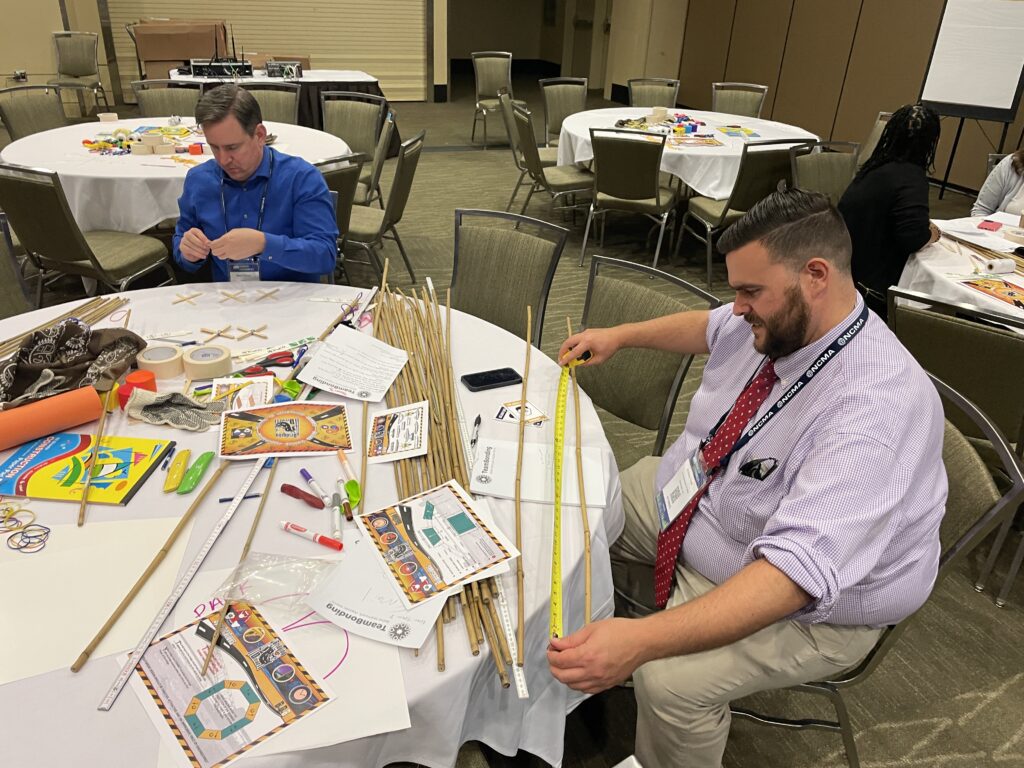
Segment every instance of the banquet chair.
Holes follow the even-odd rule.
[[[380,179],[395,128],[394,115],[389,110],[377,140],[370,164],[364,166],[359,177],[355,197],[355,205],[370,205],[376,200],[382,209],[384,204],[380,183]]]
[[[862,145],[858,154],[857,161],[858,169],[871,156],[881,136],[881,134],[886,124],[892,116],[892,112],[879,112],[877,119],[869,134]]]
[[[739,170],[730,196],[722,201],[700,196],[693,196],[688,199],[688,207],[681,223],[681,229],[675,245],[676,256],[685,232],[691,233],[706,246],[707,275],[707,288],[712,288],[712,268],[714,248],[714,238],[747,210],[777,189],[780,181],[792,182],[791,173],[792,165],[790,147],[799,145],[804,153],[810,152],[812,142],[790,139],[779,139],[745,143],[742,148]],[[691,227],[689,222],[693,222],[701,227],[702,233]]]
[[[351,154],[318,161],[314,164],[323,176],[329,189],[336,197],[335,201],[336,219],[339,233],[338,242],[338,267],[343,269],[343,254],[349,230],[353,206],[357,192],[358,181],[367,157],[361,154]]]
[[[627,81],[629,97],[629,106],[634,107],[663,107],[671,109],[676,107],[679,84],[679,80],[664,78],[634,78]]]
[[[136,97],[140,116],[145,117],[165,117],[173,115],[190,119],[194,118],[196,106],[201,95],[201,85],[197,83],[190,83],[167,79],[133,81],[131,85]]]
[[[536,142],[536,137],[531,114],[528,110],[513,103],[513,118],[515,122],[522,158],[532,182],[530,190],[519,214],[524,214],[534,193],[540,191],[546,191],[551,197],[550,203],[553,210],[559,198],[569,197],[574,201],[576,193],[590,193],[593,185],[593,176],[573,165],[545,167],[542,163]]]
[[[384,97],[372,94],[344,91],[323,91],[320,96],[322,123],[324,131],[340,138],[347,143],[352,152],[373,156],[380,132],[386,117],[387,109],[387,101]]]
[[[712,87],[712,111],[752,118],[760,118],[765,97],[768,91],[768,86],[756,84],[735,82],[713,82]]]
[[[601,216],[601,246],[603,247],[605,225],[608,212],[614,210],[644,215],[660,225],[652,266],[656,270],[667,223],[674,214],[677,200],[675,190],[660,184],[660,168],[667,136],[663,134],[639,133],[633,130],[590,128],[590,134],[594,155],[593,193],[581,246],[579,266],[583,266],[591,225],[596,217]]]
[[[987,155],[986,166],[986,180],[994,168],[1001,160],[1007,156],[1007,153],[990,153]]]
[[[979,408],[950,386],[931,375],[933,382],[942,398],[947,417],[942,454],[948,480],[949,493],[939,533],[941,551],[936,580],[932,592],[950,572],[957,565],[996,528],[1011,521],[1015,510],[1024,499],[1024,477],[1019,463],[998,429]],[[807,693],[828,698],[836,714],[836,719],[807,718],[799,719],[763,714],[743,706],[732,705],[732,716],[762,724],[795,729],[818,729],[841,734],[849,768],[859,768],[860,763],[852,726],[842,691],[868,679],[913,619],[913,614],[897,624],[886,627],[873,648],[860,663],[828,680],[815,681],[782,689],[788,693]],[[983,462],[969,442],[950,421],[955,414],[958,421],[968,420],[989,438],[1010,478],[1008,490],[1000,494]]]
[[[174,281],[167,248],[160,240],[148,236],[112,231],[81,231],[74,219],[57,174],[51,171],[0,164],[0,204],[18,235],[30,260],[40,274],[35,303],[41,306],[44,283],[48,276],[57,273],[93,278],[113,291],[123,291],[135,280],[163,267],[168,276],[167,285]]]
[[[97,104],[101,95],[105,108],[109,111],[110,105],[99,74],[98,59],[98,34],[94,32],[59,31],[53,33],[57,60],[57,77],[48,81],[48,84],[56,86],[80,86],[91,91]],[[84,98],[80,97],[81,113],[86,114]]]
[[[297,125],[298,121],[300,85],[293,83],[271,83],[256,82],[252,83],[241,83],[240,87],[250,92],[258,103],[263,121],[267,121]]]
[[[1014,316],[891,286],[888,293],[888,323],[899,340],[928,372],[943,379],[983,410],[994,425],[1014,446],[1017,457],[1024,456],[1024,396],[1020,391],[1020,383],[1024,378],[1024,320]],[[985,434],[971,420],[951,418],[954,423],[995,470],[999,472],[1000,462],[993,455]],[[1010,525],[1000,535],[976,581],[976,589],[984,590]],[[1012,566],[995,601],[998,607],[1004,605],[1024,555],[1024,541],[1022,541]]]
[[[54,86],[18,86],[0,90],[0,116],[9,134],[12,141],[37,133],[68,125],[61,99],[61,88]]]
[[[552,281],[569,233],[567,229],[536,219],[505,212],[463,209],[455,209],[454,259],[451,286],[451,303],[453,308],[475,315],[522,338],[526,337],[526,307],[532,307],[532,336],[529,343],[540,348],[545,310]]]
[[[833,207],[837,204],[856,173],[859,144],[853,142],[819,141],[811,145],[812,150],[809,154],[802,146],[791,147],[790,152],[791,169],[793,185],[803,190],[817,192],[827,195]]]
[[[519,141],[518,130],[513,109],[513,102],[507,91],[503,88],[498,91],[498,99],[509,140],[510,148],[515,166],[520,172],[518,179],[505,211],[509,211],[519,190],[525,183],[524,179],[529,174]],[[557,147],[539,147],[537,150],[542,168],[557,165]]]
[[[511,72],[512,53],[497,51],[471,52],[474,71],[476,100],[471,136],[471,142],[475,142],[475,132],[478,121],[483,120],[483,142],[485,149],[488,143],[487,130],[487,117],[490,112],[495,112],[499,110],[498,93],[499,89],[504,89],[512,97]],[[525,108],[525,102],[512,99],[513,103]]]
[[[588,86],[588,78],[558,77],[539,80],[544,108],[544,143],[546,147],[557,146],[562,123],[566,117],[585,110]]]
[[[660,456],[663,452],[672,415],[681,387],[694,355],[681,355],[653,349],[630,348],[621,350],[599,366],[581,366],[576,369],[579,384],[597,406],[628,422],[656,433],[651,455]],[[581,327],[610,327],[624,323],[640,322],[691,309],[714,309],[722,304],[719,299],[682,279],[653,268],[618,259],[596,255],[592,258]]]
[[[28,298],[27,290],[17,258],[6,239],[0,239],[0,320],[29,311],[34,308]]]
[[[378,275],[382,277],[382,267],[377,250],[383,248],[383,239],[390,238],[396,243],[409,274],[411,284],[416,282],[415,273],[396,227],[401,220],[408,200],[425,137],[425,130],[402,143],[399,150],[395,173],[384,209],[367,206],[355,206],[352,210],[347,242],[366,251],[368,259]]]

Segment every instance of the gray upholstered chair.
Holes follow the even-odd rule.
[[[32,309],[27,290],[17,258],[13,251],[9,246],[6,238],[0,238],[0,320],[26,312]]]
[[[819,192],[828,196],[832,205],[836,206],[856,173],[859,144],[852,142],[841,142],[819,141],[812,144],[812,150],[809,154],[804,147],[798,145],[790,148],[792,180],[795,187],[809,191]]]
[[[754,118],[760,117],[768,87],[763,85],[734,82],[713,82],[712,87],[712,111]]]
[[[585,110],[588,86],[587,78],[559,77],[539,80],[544,106],[544,143],[546,147],[557,146],[562,123],[566,117]]]
[[[660,226],[652,267],[657,267],[667,222],[674,215],[677,197],[674,189],[660,186],[660,166],[667,136],[663,134],[640,133],[625,129],[592,129],[590,133],[594,156],[594,190],[581,247],[579,266],[583,266],[591,226],[595,217],[601,216],[601,245],[603,246],[605,223],[608,212],[614,210],[644,215]]]
[[[536,135],[530,111],[513,103],[513,114],[523,162],[533,183],[520,212],[524,214],[534,193],[540,191],[546,191],[551,197],[552,210],[556,201],[563,197],[569,197],[572,202],[576,195],[589,193],[593,183],[593,176],[573,165],[565,166],[543,166],[536,142]]]
[[[339,257],[342,255],[350,227],[351,215],[357,191],[358,181],[367,157],[361,154],[351,154],[320,161],[314,164],[323,176],[329,189],[336,197],[335,201],[336,219],[339,233],[338,244]],[[343,259],[339,258],[339,268]]]
[[[131,282],[162,267],[169,277],[165,284],[175,281],[166,247],[158,238],[112,231],[81,232],[73,217],[57,174],[50,171],[0,164],[0,206],[4,210],[34,266],[39,270],[41,276],[36,297],[37,305],[41,305],[44,282],[48,271],[93,278],[112,290],[125,290]]]
[[[663,107],[671,109],[676,107],[679,84],[679,80],[664,78],[634,78],[627,81],[629,96],[629,103],[631,107]]]
[[[425,130],[401,144],[394,177],[385,207],[381,209],[368,206],[353,206],[348,234],[348,243],[366,251],[369,262],[382,277],[382,267],[377,250],[383,247],[383,238],[393,239],[399,249],[412,283],[416,282],[415,273],[405,249],[399,237],[396,227],[401,220],[409,197],[419,159],[423,149]]]
[[[1024,477],[1019,463],[1000,432],[976,406],[943,382],[931,377],[943,400],[947,416],[943,448],[943,458],[949,485],[949,494],[940,530],[941,552],[936,585],[996,528],[1007,526],[1024,497]],[[913,615],[898,624],[885,628],[875,646],[858,665],[830,679],[789,687],[787,691],[814,694],[828,699],[837,715],[834,720],[815,718],[796,719],[762,714],[742,706],[732,706],[732,716],[764,724],[797,729],[817,729],[841,734],[850,768],[858,768],[860,764],[852,726],[842,694],[843,690],[865,680],[879,664],[913,619]],[[969,421],[990,440],[1008,475],[1008,489],[1000,495],[984,463],[968,441],[950,421],[954,417],[958,421]]]
[[[528,171],[519,140],[518,129],[515,119],[512,99],[504,89],[500,89],[498,93],[499,104],[509,140],[510,148],[515,166],[520,172],[517,182],[505,210],[509,211],[519,190],[524,184]],[[542,167],[550,167],[557,164],[557,147],[538,147],[537,152]]]
[[[57,77],[48,81],[49,85],[79,87],[92,91],[97,103],[101,96],[105,107],[109,111],[110,105],[99,74],[98,59],[98,34],[93,32],[61,31],[53,33],[57,62]],[[83,115],[85,113],[84,98],[81,103]]]
[[[298,125],[298,119],[300,86],[294,83],[252,82],[239,85],[251,93],[259,105],[262,119],[266,121]]]
[[[512,53],[498,51],[471,52],[475,78],[476,103],[470,141],[475,142],[475,132],[478,121],[483,120],[483,143],[486,148],[488,142],[487,125],[488,113],[499,111],[498,92],[503,88],[512,98],[511,71]],[[525,107],[525,102],[513,100],[515,104]]]
[[[61,100],[60,88],[53,86],[19,86],[0,90],[0,115],[12,141],[40,132],[66,126],[68,123]]]
[[[857,163],[858,167],[862,165],[870,157],[877,145],[886,124],[892,116],[892,112],[879,112],[878,116],[867,138],[862,144],[858,154]]]
[[[1024,320],[1011,315],[936,298],[922,293],[891,287],[888,293],[888,323],[901,342],[928,372],[943,379],[978,406],[1015,447],[1016,456],[1024,456],[1024,398],[1020,385],[1024,378]],[[982,430],[972,421],[954,416],[949,417],[994,469],[999,470],[999,461],[993,458],[992,448]],[[1002,531],[975,583],[979,591],[984,589],[1007,531]],[[1006,600],[1024,555],[1023,539],[1012,567],[996,599],[996,604],[1002,606]]]
[[[353,152],[373,156],[377,142],[387,111],[387,102],[384,97],[372,94],[342,91],[325,91],[320,95],[323,130],[344,140]]]
[[[201,84],[166,79],[149,80],[133,81],[131,85],[136,97],[140,116],[145,117],[164,117],[174,115],[184,118],[194,118],[196,106],[201,95]]]
[[[540,220],[504,212],[456,209],[451,303],[453,307],[486,320],[522,338],[526,336],[526,308],[531,305],[533,316],[532,346],[540,348],[544,316],[549,291],[569,230]],[[497,274],[502,276],[501,280],[494,279]]]
[[[609,360],[597,366],[581,366],[576,369],[580,385],[597,406],[628,422],[656,432],[651,455],[660,456],[663,452],[672,415],[679,392],[693,357],[650,349],[631,348],[621,350]],[[722,304],[716,297],[673,275],[642,265],[601,256],[593,256],[582,319],[582,327],[611,327],[622,323],[639,322],[690,309],[714,309]]]
[[[742,148],[739,171],[730,196],[722,201],[700,196],[689,197],[687,213],[683,216],[681,231],[675,247],[677,255],[684,233],[689,232],[706,245],[707,275],[707,287],[712,288],[712,267],[714,248],[714,238],[752,206],[776,190],[780,181],[792,182],[791,173],[792,164],[790,148],[798,144],[798,151],[809,152],[811,142],[788,139],[748,142]],[[698,231],[691,226],[691,222],[699,226],[702,231]]]
[[[357,187],[355,199],[355,205],[369,205],[375,201],[383,208],[383,198],[380,186],[380,179],[395,128],[395,121],[392,113],[388,112],[376,143],[371,162],[363,166]]]

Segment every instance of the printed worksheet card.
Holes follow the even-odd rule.
[[[393,506],[355,518],[361,531],[375,545],[379,562],[390,575],[393,586],[409,607],[425,602],[451,588],[468,581],[489,567],[509,561],[520,554],[509,539],[495,526],[486,524],[469,495],[456,481],[452,481],[399,502]]]
[[[517,424],[520,420],[521,400],[516,400],[502,404],[496,413],[494,418],[498,421]],[[541,426],[549,417],[529,401],[526,401],[526,421],[528,425]]]
[[[283,639],[280,630],[263,617],[257,609],[242,601],[228,604],[227,617],[206,677],[199,674],[216,624],[212,618],[201,618],[155,641],[136,668],[133,683],[149,714],[164,736],[178,744],[179,764],[200,768],[226,765],[276,734],[285,731],[335,698],[308,670]]]
[[[210,399],[212,401],[227,400],[227,410],[235,410],[254,407],[273,403],[275,378],[271,375],[265,375],[246,378],[234,377],[217,378],[212,381]]]
[[[373,417],[368,434],[368,443],[366,447],[367,462],[373,464],[393,461],[427,454],[428,448],[429,401],[422,401],[409,405],[401,406],[378,413]]]
[[[469,489],[474,493],[501,498],[515,499],[515,472],[518,449],[517,442],[481,438],[478,444]],[[528,442],[524,444],[521,481],[521,498],[526,501],[554,504],[554,463],[555,453],[553,444]],[[606,507],[606,478],[603,458],[600,448],[584,447],[582,453],[586,500],[587,505],[593,507]],[[564,504],[579,505],[578,476],[574,446],[565,443],[562,466],[562,500]]]
[[[313,355],[311,360],[298,374],[298,380],[318,388],[344,397],[376,403],[382,400],[408,359],[406,352],[344,325],[339,325]]]
[[[311,455],[335,452],[340,449],[348,450],[352,447],[345,403],[318,402],[288,402],[222,413],[220,439],[220,458],[237,460],[261,457]]]

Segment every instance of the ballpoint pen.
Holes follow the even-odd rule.
[[[477,415],[474,421],[472,432],[469,444],[472,455],[475,459],[475,451],[479,436],[482,419],[481,415]]]

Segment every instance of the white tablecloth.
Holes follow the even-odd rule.
[[[301,78],[290,79],[277,77],[273,78],[267,76],[265,70],[254,70],[253,76],[244,78],[219,77],[199,77],[188,74],[180,74],[176,68],[169,72],[171,79],[187,82],[212,83],[219,82],[234,82],[238,83],[261,82],[354,82],[367,83],[378,82],[377,78],[365,72],[356,70],[324,70],[316,69],[304,70]]]
[[[34,134],[13,142],[0,152],[0,159],[7,163],[51,170],[57,172],[75,219],[82,231],[107,230],[140,233],[160,222],[178,215],[177,199],[181,194],[188,166],[174,162],[164,156],[144,155],[103,155],[88,152],[81,141],[94,139],[99,133],[116,127],[165,126],[168,118],[137,118],[109,123],[83,123]],[[314,162],[350,153],[348,145],[338,137],[303,126],[266,122],[267,130],[278,137],[273,146],[280,151]],[[212,155],[197,158],[212,161]]]
[[[706,122],[707,126],[700,129],[698,133],[712,133],[724,146],[709,146],[665,147],[661,169],[678,177],[698,194],[715,199],[724,199],[728,197],[736,180],[744,141],[718,131],[717,127],[727,125],[739,125],[754,131],[760,135],[750,141],[781,139],[817,140],[817,136],[800,128],[768,120],[743,117],[723,113],[671,110],[672,114],[685,114],[694,119]],[[650,116],[650,108],[632,108],[622,107],[584,111],[570,116],[563,121],[559,140],[557,161],[559,165],[588,162],[594,158],[589,132],[591,128],[613,128],[618,120]]]
[[[411,651],[400,651],[412,725],[409,729],[302,752],[246,759],[242,763],[272,768],[331,766],[370,768],[396,761],[411,761],[435,768],[454,765],[460,744],[477,739],[508,755],[524,749],[557,766],[562,758],[565,715],[584,698],[553,680],[546,663],[552,529],[546,505],[523,503],[527,614],[525,670],[531,697],[520,701],[513,688],[502,690],[487,651],[471,657],[461,616],[445,628],[447,671],[438,673],[433,635],[415,658]],[[0,716],[6,738],[0,739],[0,766],[163,766],[160,740],[133,692],[125,690],[109,713],[97,712],[96,706],[120,669],[114,657],[92,658],[77,676],[64,669],[0,686]],[[236,350],[278,344],[307,335],[317,335],[358,289],[336,286],[261,283],[260,288],[280,286],[278,297],[242,306],[233,301],[220,304],[217,284],[151,289],[131,293],[131,328],[142,335],[231,324],[269,324],[268,341],[221,342]],[[590,400],[582,394],[584,444],[600,448],[604,458],[607,507],[589,509],[593,559],[594,618],[611,615],[612,587],[607,548],[624,526],[616,464]],[[523,341],[477,318],[452,311],[455,375],[508,365],[522,369]],[[581,627],[584,589],[581,526],[571,506],[563,516],[565,631]],[[179,515],[191,498],[162,495],[162,474],[156,474],[127,507],[90,507],[88,521]],[[480,437],[515,440],[518,427],[492,419],[499,405],[515,396],[517,387],[472,393],[457,385],[467,421],[482,413]],[[233,493],[251,465],[229,469],[199,510],[182,569],[192,560],[222,510],[215,497]],[[107,419],[106,434],[171,437],[194,452],[213,449],[216,432],[198,434],[130,422],[117,410]],[[529,400],[552,416],[560,368],[536,349],[531,356]],[[203,571],[231,568],[237,561],[253,510],[244,506],[208,556]],[[276,530],[279,515],[266,514],[254,539],[252,551],[310,556],[309,543]],[[370,466],[367,487],[370,510],[397,501],[391,466]],[[338,474],[333,456],[282,462],[276,482],[298,482],[298,467],[305,464],[317,478]],[[0,322],[0,338],[31,327],[67,308],[52,307]],[[42,524],[73,521],[72,505],[33,501]],[[488,500],[499,526],[514,536],[514,509],[511,500]],[[328,706],[359,707],[360,691],[336,690],[339,700]],[[527,431],[527,440],[551,443],[552,421]],[[170,304],[185,289],[204,293],[195,306]],[[362,429],[361,406],[349,409],[349,426],[357,441]],[[61,551],[60,538],[52,538],[44,551],[23,557],[42,558]],[[501,578],[515,616],[514,574]],[[312,302],[314,296],[335,297],[340,303]],[[318,728],[315,715],[296,727]],[[4,632],[32,632],[32,627],[4,627]],[[17,595],[17,586],[8,584],[8,598]],[[346,538],[357,536],[353,527],[346,527]],[[91,432],[95,423],[72,431]]]

